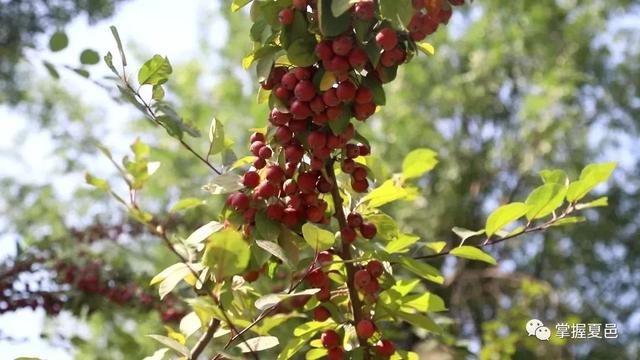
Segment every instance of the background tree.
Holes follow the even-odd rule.
[[[396,166],[410,149],[425,146],[441,150],[441,166],[423,187],[427,215],[411,210],[420,202],[391,207],[388,211],[402,217],[404,226],[427,239],[452,239],[449,230],[455,224],[477,229],[487,210],[502,199],[521,198],[532,188],[534,171],[549,166],[578,169],[606,149],[615,149],[614,139],[628,149],[637,134],[637,76],[637,55],[629,46],[638,35],[637,29],[611,26],[637,5],[632,2],[607,3],[592,1],[574,7],[545,2],[539,4],[509,5],[487,2],[473,4],[468,15],[454,20],[469,27],[451,39],[435,38],[437,56],[418,60],[402,70],[396,89],[416,89],[401,96],[391,96],[372,131],[374,155],[384,154],[379,171]],[[598,351],[621,351],[634,347],[633,303],[636,280],[632,277],[636,248],[631,241],[635,232],[636,184],[637,160],[631,152],[623,164],[627,174],[617,172],[617,187],[607,190],[611,206],[586,223],[564,233],[547,233],[540,242],[528,237],[526,246],[505,246],[495,250],[498,259],[514,259],[513,267],[508,264],[503,275],[465,264],[443,264],[456,268],[451,287],[440,290],[459,322],[460,337],[480,340],[487,358],[501,352],[507,358],[516,343],[521,355],[536,344],[520,337],[522,321],[533,314],[538,294],[540,309],[548,312],[548,318],[559,319],[577,315],[583,320],[630,321],[618,343],[606,342],[561,348],[577,355],[597,357]],[[209,73],[196,62],[177,68],[170,90],[179,100],[181,113],[187,114],[197,128],[205,129],[211,114],[206,112],[214,96],[215,113],[239,144],[244,144],[248,134],[241,129],[256,118],[261,127],[265,120],[259,117],[264,108],[256,105],[250,91],[242,87],[246,80],[239,72],[239,59],[249,51],[236,44],[245,44],[246,25],[236,13],[230,18],[230,48],[222,53],[229,58],[213,91],[197,86],[198,75]],[[169,141],[153,141],[153,150],[162,156],[163,166],[145,196],[160,209],[166,209],[179,198],[197,194],[203,172]],[[10,211],[12,228],[24,239],[37,239],[43,248],[49,247],[32,223],[35,218],[48,226],[62,222],[30,212]],[[31,209],[50,209],[46,214],[69,214],[42,189],[12,185],[18,200],[38,191],[43,199]],[[200,223],[220,205],[213,203],[188,215],[193,223],[181,221],[186,227]],[[530,306],[509,311],[494,290],[512,299],[523,297],[533,302]],[[513,286],[524,271],[548,286]],[[555,294],[571,294],[567,302],[552,306],[545,299]],[[116,354],[118,346],[129,352],[134,343],[109,343],[109,350]],[[166,265],[162,260],[146,259],[155,269],[148,269],[147,276]],[[146,256],[155,240],[149,239],[138,251]],[[594,139],[601,129],[623,129]],[[511,324],[508,337],[500,336],[504,324]],[[473,297],[465,290],[472,284],[478,285]],[[159,246],[157,259],[166,258],[165,250]],[[16,201],[6,208],[17,209],[24,201]],[[623,255],[608,258],[609,248]],[[188,174],[193,183],[177,183]],[[619,301],[621,293],[628,293],[630,301]],[[537,351],[560,352],[560,346]],[[60,228],[60,238],[68,238],[66,229]],[[62,249],[70,249],[64,242],[54,240]],[[487,314],[494,314],[501,320],[492,322]],[[557,42],[547,41],[551,31]],[[241,110],[251,107],[252,117]],[[631,142],[620,141],[623,133]],[[127,251],[136,247],[127,242]],[[516,174],[531,174],[520,179]],[[121,311],[109,308],[105,313]],[[44,208],[44,200],[52,204]],[[115,223],[124,221],[116,216]]]

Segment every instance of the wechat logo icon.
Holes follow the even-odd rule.
[[[542,341],[548,341],[551,335],[550,329],[543,324],[540,320],[536,319],[530,319],[526,324],[526,330],[529,336],[534,336],[538,339]]]

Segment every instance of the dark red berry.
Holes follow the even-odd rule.
[[[377,229],[375,225],[371,223],[363,223],[360,227],[360,232],[364,238],[368,239],[372,239],[376,235],[377,231]]]
[[[266,211],[266,213],[267,217],[275,221],[277,221],[281,220],[284,214],[285,209],[284,205],[278,202],[279,203],[274,203],[267,206]]]
[[[340,339],[338,334],[333,330],[327,330],[321,334],[321,340],[323,347],[324,347],[328,349],[333,349],[339,346]]]
[[[358,228],[363,223],[363,219],[361,215],[357,213],[350,213],[347,217],[347,222],[350,228]]]
[[[345,227],[340,230],[342,241],[348,244],[354,243],[352,242],[355,241],[357,235],[355,231],[351,228],[349,227]]]
[[[387,340],[381,340],[375,347],[377,353],[382,356],[389,357],[395,353],[395,347],[391,341]]]
[[[376,35],[375,39],[378,45],[385,51],[393,49],[397,45],[398,41],[396,31],[389,27],[381,29]]]
[[[359,270],[354,274],[354,284],[355,284],[357,288],[362,289],[372,281],[371,275],[365,270]]]
[[[360,320],[356,326],[356,332],[358,336],[358,337],[366,339],[370,338],[375,332],[375,327],[374,323],[370,320],[366,319],[362,319],[364,320]]]
[[[368,263],[367,262],[366,268],[370,275],[375,278],[379,277],[384,273],[384,269],[383,265],[380,261],[374,260],[373,260]]]
[[[354,99],[357,89],[355,85],[349,80],[347,80],[340,83],[336,89],[336,95],[339,100],[345,102],[349,102]]]
[[[333,40],[332,44],[332,48],[333,52],[337,55],[343,56],[347,55],[351,51],[353,44],[353,37],[344,35]]]
[[[322,306],[319,306],[314,309],[313,314],[314,320],[321,322],[325,321],[330,317],[330,313],[326,308]]]
[[[243,185],[250,188],[255,188],[260,182],[260,176],[257,172],[253,171],[249,171],[243,175]]]
[[[302,80],[295,86],[294,91],[294,95],[298,100],[306,102],[310,101],[314,98],[316,93],[315,88],[312,82],[308,80]]]
[[[273,153],[271,149],[267,146],[265,144],[259,151],[258,155],[260,158],[267,159],[271,158],[271,157]]]

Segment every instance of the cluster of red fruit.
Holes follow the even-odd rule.
[[[340,360],[344,358],[344,350],[341,344],[341,339],[339,334],[333,330],[325,330],[321,336],[321,342],[324,348],[326,348],[328,352],[328,360]],[[390,340],[382,339],[377,342],[373,347],[377,354],[382,357],[391,357],[395,352],[395,346]],[[357,335],[364,338],[370,338],[375,332],[375,326],[372,321],[364,319],[360,321],[356,327]],[[361,335],[366,335],[371,334],[367,337]]]
[[[446,1],[438,0],[412,0],[413,7],[416,11],[408,25],[409,34],[413,41],[420,41],[435,32],[440,24],[447,24],[452,15],[452,9],[450,5],[459,6],[464,4],[464,0],[448,0],[448,5]]]

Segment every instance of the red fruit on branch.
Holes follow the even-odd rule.
[[[357,90],[355,97],[355,102],[358,104],[364,104],[372,102],[373,98],[373,93],[369,88],[362,86]]]
[[[316,96],[310,101],[309,106],[313,113],[318,114],[323,112],[326,108],[326,106],[321,96]]]
[[[285,179],[285,177],[284,170],[277,165],[271,165],[267,167],[266,172],[266,178],[270,183],[278,185],[282,183]]]
[[[348,55],[348,61],[352,68],[360,70],[365,67],[368,62],[368,56],[366,52],[361,48],[355,46]]]
[[[324,287],[320,289],[320,291],[315,294],[317,300],[321,302],[325,302],[330,300],[331,298],[331,293],[329,288],[328,287]]]
[[[356,18],[360,20],[367,21],[371,20],[375,15],[375,4],[373,0],[362,0],[355,4],[354,10]]]
[[[333,255],[331,252],[327,251],[323,251],[319,253],[317,257],[317,262],[321,265],[323,265],[329,263],[333,261]]]
[[[250,147],[250,150],[254,156],[259,156],[259,152],[265,145],[265,143],[261,141],[256,141],[252,143]]]
[[[357,145],[359,150],[360,156],[366,156],[370,154],[370,148],[367,146],[363,144],[359,144]]]
[[[328,61],[332,59],[334,55],[332,48],[331,41],[323,40],[317,44],[314,51],[317,57],[323,61]]]
[[[356,180],[366,180],[367,176],[367,169],[364,167],[360,166],[356,166],[352,174],[353,178]],[[356,149],[358,152],[359,155],[359,151],[356,146]]]
[[[322,94],[322,99],[324,103],[327,107],[333,107],[337,106],[340,102],[340,101],[337,96],[335,88],[330,88]]]
[[[293,72],[289,72],[282,76],[281,84],[285,87],[284,88],[288,90],[294,90],[295,87],[299,81],[298,79]]]
[[[318,192],[323,193],[330,193],[333,188],[333,184],[327,180],[323,177],[321,177],[318,181],[316,185]]]
[[[305,172],[300,174],[297,181],[298,187],[303,193],[306,193],[314,191],[316,186],[315,185],[317,180],[317,176],[309,172]]]
[[[285,208],[283,204],[278,202],[279,203],[275,203],[268,205],[266,209],[266,213],[267,217],[275,221],[279,221],[283,218]]]
[[[368,181],[365,179],[360,180],[354,179],[352,179],[351,184],[352,189],[357,192],[359,193],[363,193],[367,191],[369,186]]]
[[[347,144],[345,148],[345,154],[347,158],[352,159],[353,159],[359,156],[360,154],[359,150],[356,144]]]
[[[302,80],[295,86],[294,91],[294,95],[298,100],[306,102],[310,101],[314,98],[316,93],[315,88],[312,82],[308,80]]]
[[[292,96],[292,92],[288,90],[283,86],[279,86],[275,87],[274,92],[275,96],[282,100],[283,102],[288,103],[290,99]]]
[[[253,163],[253,167],[259,170],[260,169],[264,168],[266,165],[266,160],[261,158],[257,158]]]
[[[260,273],[259,271],[247,271],[243,276],[244,280],[251,283],[252,282],[256,281],[259,277]]]
[[[293,4],[292,2],[293,7],[301,11],[306,11],[308,3],[308,0],[293,0]]]
[[[282,189],[285,195],[291,195],[297,192],[298,187],[297,186],[296,182],[292,179],[287,179],[283,184],[283,185]]]
[[[367,239],[371,239],[376,236],[377,230],[377,229],[375,225],[371,223],[366,223],[365,221],[360,227],[360,232],[363,237]]]
[[[311,79],[312,75],[312,68],[302,67],[298,67],[293,70],[293,72],[297,79],[301,81],[303,80],[307,80]]]
[[[270,114],[270,121],[275,125],[286,125],[291,119],[291,114],[285,113],[282,112],[276,109],[273,109]]]
[[[250,143],[255,143],[253,142],[259,141],[263,142],[265,141],[265,137],[263,133],[258,132],[254,132],[251,136],[250,139]]]
[[[302,119],[294,119],[289,122],[289,127],[294,134],[298,134],[300,133],[307,132],[306,131],[308,127],[308,123],[306,120]]]
[[[284,214],[281,220],[284,225],[290,228],[292,228],[298,224],[301,220],[300,212],[297,210],[289,207],[285,209]]]
[[[365,270],[361,269],[361,270],[356,271],[354,275],[354,284],[355,284],[357,288],[362,289],[368,285],[370,283],[371,283],[372,279],[369,273]]]
[[[335,106],[337,107],[329,107],[326,111],[326,115],[329,121],[333,121],[339,119],[342,114],[342,108]]]
[[[293,134],[289,127],[282,125],[276,128],[274,135],[274,137],[278,143],[282,145],[286,144],[293,138]]]
[[[279,12],[278,17],[279,22],[283,25],[289,25],[293,23],[294,17],[294,13],[292,9],[290,8],[284,8]]]
[[[358,336],[359,337],[365,339],[372,337],[375,332],[376,327],[372,321],[367,319],[363,319],[358,322],[356,326],[356,332]]]
[[[326,136],[324,133],[317,131],[312,131],[308,136],[307,141],[309,145],[312,149],[324,147],[326,144]]]
[[[231,201],[231,205],[235,210],[242,211],[246,210],[249,206],[250,204],[250,200],[248,196],[246,194],[242,193],[235,193]]]
[[[366,264],[366,269],[372,277],[376,278],[381,276],[384,272],[384,268],[382,263],[381,262],[376,260],[373,260]]]
[[[305,102],[298,100],[296,100],[291,103],[290,107],[291,115],[292,113],[294,119],[305,119],[311,116],[312,114],[311,110],[307,102]]]
[[[314,320],[321,322],[325,321],[330,317],[330,313],[326,308],[322,306],[319,306],[314,309],[313,314]]]
[[[249,171],[243,175],[243,185],[244,185],[249,188],[255,188],[260,182],[260,176],[257,172],[253,171]]]
[[[397,32],[393,29],[389,27],[381,29],[377,34],[375,38],[376,42],[383,50],[387,51],[393,49],[398,43]]]
[[[343,35],[333,40],[332,45],[332,49],[333,53],[340,56],[344,56],[348,55],[351,50],[353,46],[353,39],[351,36]]]
[[[327,349],[333,349],[338,347],[339,345],[340,339],[338,334],[333,330],[327,330],[321,334],[321,342],[323,346]]]
[[[355,85],[349,79],[340,83],[336,89],[336,95],[338,99],[343,102],[349,102],[353,100],[356,94],[357,89]]]
[[[315,206],[309,206],[306,210],[306,216],[307,220],[314,223],[318,223],[321,222],[324,217],[324,211],[321,209]]]
[[[357,120],[362,121],[366,120],[368,118],[375,113],[376,107],[375,103],[369,102],[371,103],[359,104],[355,104],[354,109],[354,115]]]
[[[344,349],[341,347],[338,347],[328,350],[327,359],[330,360],[340,360],[344,359]]]
[[[357,234],[356,234],[355,230],[349,227],[345,227],[340,230],[342,241],[348,244],[350,244],[354,242],[356,238]]]
[[[350,159],[344,159],[342,162],[341,167],[342,171],[348,174],[350,174],[354,172],[356,166],[354,160]]]
[[[295,144],[290,144],[285,147],[285,159],[289,162],[298,164],[302,159],[304,155],[304,150],[301,145]]]
[[[361,215],[357,213],[350,213],[347,217],[347,222],[350,228],[358,228],[363,223],[363,219]]]
[[[259,149],[258,156],[263,159],[270,159],[273,154],[271,148],[266,145]]]
[[[380,355],[385,357],[389,357],[395,353],[395,347],[391,341],[387,340],[381,340],[375,347],[376,352]]]

